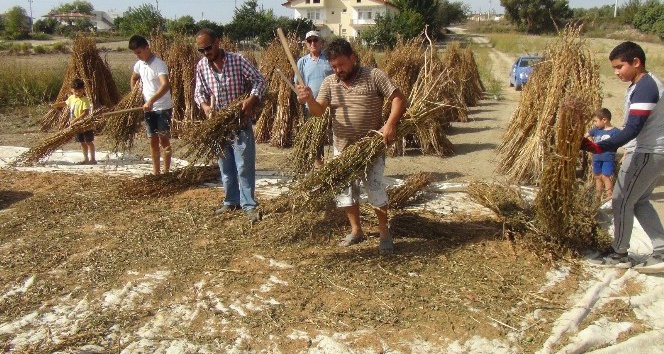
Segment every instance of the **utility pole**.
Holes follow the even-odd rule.
[[[159,0],[155,0],[156,2],[156,10],[159,11]]]
[[[32,4],[34,0],[28,0],[30,9],[30,33],[33,33],[33,19]]]
[[[617,12],[618,0],[615,1],[614,14],[614,18],[617,17]]]

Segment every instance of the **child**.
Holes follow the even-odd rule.
[[[616,150],[610,150],[602,153],[593,155],[592,165],[595,178],[597,195],[600,200],[604,198],[611,198],[613,191],[613,177],[615,169],[615,160]],[[605,108],[600,108],[595,112],[594,123],[594,127],[584,136],[591,137],[596,144],[615,135],[619,130],[611,125],[611,112]],[[607,192],[603,196],[603,190]]]
[[[83,119],[89,115],[90,111],[90,100],[85,94],[85,85],[82,79],[77,78],[71,81],[71,90],[72,94],[68,97],[66,101],[54,103],[50,106],[53,108],[58,108],[69,107],[70,115],[70,123]],[[95,157],[94,134],[93,130],[89,130],[77,135],[75,139],[77,143],[80,142],[84,158],[84,160],[77,163],[79,165],[93,165],[97,164]]]
[[[154,55],[150,48],[146,38],[139,35],[135,35],[130,38],[128,48],[132,50],[139,60],[135,63],[130,81],[132,89],[140,80],[142,84],[142,91],[145,101],[143,108],[147,135],[150,140],[150,148],[154,174],[158,176],[161,172],[160,167],[160,144],[164,160],[164,172],[169,173],[171,159],[170,131],[172,108],[173,103],[171,97],[168,69],[164,61]]]
[[[612,199],[612,208],[614,215],[614,237],[612,245],[589,262],[593,264],[606,267],[629,268],[637,263],[628,256],[634,220],[638,219],[652,243],[653,252],[646,260],[637,266],[642,269],[659,268],[664,262],[664,228],[656,211],[650,201],[653,190],[664,171],[664,105],[658,103],[664,90],[664,84],[654,75],[646,69],[646,54],[640,46],[632,42],[623,42],[614,48],[609,55],[609,60],[616,76],[623,82],[630,83],[625,98],[625,123],[622,129],[610,138],[597,143],[585,138],[582,142],[582,149],[598,154],[607,151],[612,151],[635,139],[634,151],[629,153],[619,171],[615,189]]]

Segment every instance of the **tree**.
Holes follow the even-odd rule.
[[[418,12],[411,10],[405,10],[395,15],[388,13],[384,16],[378,15],[375,20],[375,25],[360,33],[360,40],[365,42],[370,45],[385,47],[393,47],[396,43],[398,37],[408,40],[418,36],[423,30],[425,26],[425,22],[423,16]]]
[[[179,33],[185,35],[193,35],[201,28],[195,22],[192,16],[186,15],[175,20],[171,20],[167,22],[166,27],[168,32]]]
[[[151,4],[143,4],[136,8],[130,7],[122,18],[116,18],[113,23],[116,24],[123,35],[127,35],[140,34],[148,37],[152,32],[165,30],[165,20],[157,9]]]
[[[17,39],[24,39],[29,37],[30,27],[30,20],[26,13],[25,9],[19,6],[15,6],[8,11],[5,15],[4,28],[4,33],[7,38],[16,40]]]
[[[546,32],[556,31],[556,27],[562,28],[567,20],[571,18],[572,13],[569,8],[567,0],[501,0],[501,4],[505,9],[505,16],[507,20],[516,25],[519,29],[528,33],[536,34]]]
[[[76,13],[87,14],[89,15],[93,13],[94,9],[93,5],[86,1],[76,0],[71,3],[62,4],[57,7],[52,9],[51,12],[60,14],[61,13]]]
[[[664,27],[664,4],[662,4],[656,0],[649,0],[642,6],[639,9],[634,16],[633,25],[642,32],[651,33],[657,33],[659,28]],[[662,37],[661,33],[659,37]]]
[[[46,19],[41,19],[36,21],[34,24],[33,28],[35,32],[40,32],[48,34],[55,34],[56,30],[57,26],[58,28],[59,23],[56,19],[50,18],[44,18]]]
[[[395,18],[403,23],[408,23],[412,21],[416,25],[420,23],[420,20],[415,20],[414,15],[419,13],[419,17],[423,23],[428,25],[428,30],[431,37],[436,38],[440,37],[441,31],[443,27],[438,16],[439,12],[440,4],[439,0],[395,0],[394,4],[400,9],[400,13],[406,13],[402,16],[396,15]],[[407,32],[416,31],[419,33],[423,30],[423,26],[419,28],[408,29]],[[407,29],[402,28],[402,31]]]
[[[440,22],[443,27],[448,26],[453,23],[458,23],[463,22],[467,20],[471,11],[470,6],[464,3],[460,2],[455,2],[451,3],[447,0],[439,0],[439,4],[438,9],[437,16]]]
[[[620,7],[618,12],[619,14],[620,21],[624,24],[632,25],[636,14],[638,12],[642,5],[640,0],[628,0],[625,4]]]
[[[248,0],[239,7],[235,9],[233,18],[231,22],[225,26],[226,34],[233,40],[239,41],[248,40],[256,40],[261,32],[266,28],[268,19],[264,10],[259,10],[257,0]]]
[[[215,22],[208,20],[201,20],[196,23],[197,28],[199,29],[208,28],[212,30],[220,37],[224,35],[224,26],[221,25]]]

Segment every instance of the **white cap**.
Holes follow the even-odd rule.
[[[315,30],[314,30],[307,32],[305,36],[305,40],[311,37],[320,37],[320,32]]]

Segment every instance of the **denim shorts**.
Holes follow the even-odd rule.
[[[77,134],[74,141],[82,143],[85,142],[85,143],[94,142],[94,132],[91,130],[87,131],[86,131],[80,134]]]
[[[366,174],[361,181],[366,191],[367,195],[368,203],[375,207],[380,207],[385,206],[388,202],[388,196],[386,191],[386,187],[383,181],[385,165],[385,154],[377,158],[367,169]],[[336,195],[336,203],[337,207],[348,207],[360,203],[360,180],[356,180],[349,186]],[[335,147],[334,151],[335,157],[339,154],[338,150]]]
[[[170,138],[170,129],[171,123],[172,109],[167,109],[165,110],[160,110],[147,112],[146,111],[144,115],[146,126],[147,137],[152,137],[156,134],[161,137]]]

